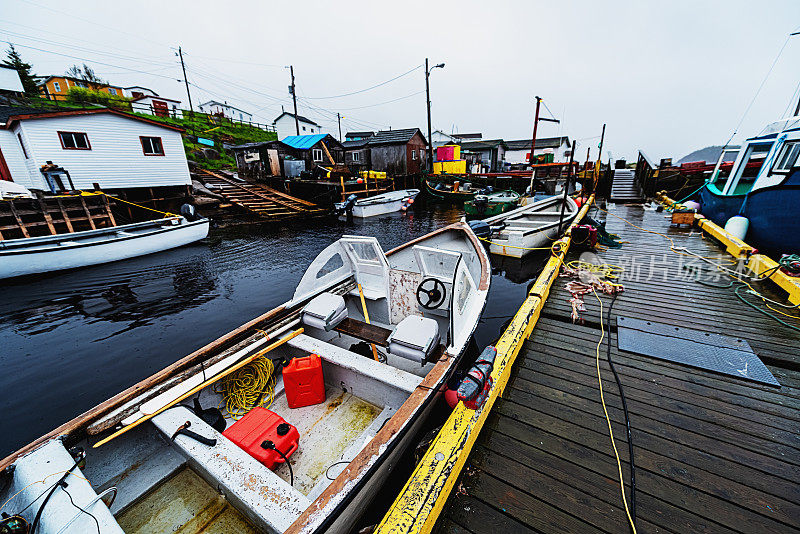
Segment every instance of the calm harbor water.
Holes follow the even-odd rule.
[[[300,222],[284,225],[246,225],[212,230],[209,238],[191,246],[131,260],[1,284],[0,319],[0,411],[5,416],[0,423],[0,456],[3,456],[254,317],[288,300],[307,266],[320,251],[343,234],[373,235],[387,250],[459,219],[463,212],[455,206],[416,203],[412,212],[353,222]],[[527,282],[543,264],[541,259],[508,262],[496,257],[490,297],[475,339],[480,348],[495,340],[500,330],[522,301]]]

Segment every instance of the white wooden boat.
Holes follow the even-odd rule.
[[[500,255],[520,258],[531,253],[534,249],[548,246],[558,237],[559,220],[563,229],[569,226],[579,210],[577,204],[568,196],[565,203],[563,196],[553,196],[484,220],[493,230],[489,238],[491,253]]]
[[[407,189],[403,190],[393,191],[366,198],[355,200],[351,208],[345,203],[336,204],[338,209],[343,210],[352,209],[353,216],[363,218],[381,215],[400,211],[405,206],[409,206],[409,200],[413,201],[413,199],[421,192],[417,189]]]
[[[463,354],[482,314],[490,283],[490,256],[464,222],[450,225],[383,254],[376,238],[344,236],[321,252],[300,281],[292,299],[187,356],[42,437],[0,462],[0,502],[7,501],[2,511],[23,516],[30,524],[41,509],[37,533],[96,532],[95,518],[102,533],[135,532],[195,532],[348,533],[420,429]],[[215,390],[216,378],[272,347],[265,356],[275,361],[316,354],[322,358],[326,396],[324,403],[289,409],[282,377],[278,374],[271,409],[300,431],[299,447],[279,469],[271,471],[186,407],[195,395],[206,409],[223,401]],[[213,446],[174,432],[188,421],[196,434],[216,440]],[[85,466],[78,466],[67,448],[78,446],[85,450]],[[378,359],[356,347],[362,342],[374,344]],[[93,517],[71,506],[70,498]],[[64,475],[68,488],[55,484]],[[48,498],[35,499],[45,492],[53,492]]]
[[[161,219],[100,229],[63,234],[0,241],[0,279],[88,266],[111,262],[149,254],[185,245],[206,238],[209,230],[209,219],[202,218],[191,222],[180,215]]]

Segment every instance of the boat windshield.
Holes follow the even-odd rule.
[[[721,191],[724,189],[730,176],[735,161],[739,153],[740,149],[739,147],[724,149],[720,154],[710,180],[709,181],[717,187]]]
[[[758,174],[761,169],[772,146],[772,142],[760,144],[752,144],[748,146],[735,171],[735,174],[730,178],[731,182],[727,186],[725,193],[729,195],[745,194],[751,190]]]

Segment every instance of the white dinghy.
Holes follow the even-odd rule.
[[[345,202],[335,205],[341,212],[352,211],[353,216],[363,218],[381,215],[399,211],[410,204],[420,192],[418,189],[404,189],[406,190],[393,191],[370,197],[361,199],[354,199],[353,202]]]
[[[191,222],[180,215],[161,219],[100,229],[61,234],[0,241],[0,279],[47,272],[70,269],[122,260],[175,248],[201,240],[209,234],[209,219],[202,218]]]
[[[1,511],[33,523],[39,515],[36,533],[96,532],[96,519],[101,532],[203,532],[348,533],[416,435],[464,353],[484,309],[490,282],[490,257],[467,224],[459,222],[384,253],[375,238],[345,236],[322,251],[306,271],[290,301],[249,322],[47,434],[0,462],[0,502],[6,502]],[[226,405],[218,390],[223,376],[267,357],[278,368],[263,407],[253,408],[234,424],[226,410],[215,419],[211,406]],[[252,449],[237,442],[233,432],[254,414],[267,413],[280,423],[268,441],[248,428],[254,440]],[[313,377],[298,385],[289,370],[317,360],[321,358],[320,389],[312,392]],[[314,404],[292,408],[298,396],[325,392]],[[270,467],[260,456],[266,451],[281,454]],[[191,408],[195,399],[206,409]],[[284,447],[282,438],[295,440]]]
[[[571,197],[553,196],[516,209],[484,220],[492,229],[489,239],[491,253],[500,255],[520,258],[530,253],[535,249],[549,246],[558,236],[560,224],[562,230],[567,228],[579,211],[577,204]]]

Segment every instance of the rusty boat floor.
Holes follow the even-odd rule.
[[[688,278],[682,266],[692,259],[669,253],[667,239],[635,229],[612,215],[607,216],[608,229],[630,243],[598,254],[603,262],[626,266],[625,291],[619,295],[612,311],[612,357],[623,384],[630,413],[636,468],[637,531],[642,532],[787,532],[800,530],[800,334],[742,304],[730,289],[706,287]],[[597,343],[600,335],[598,303],[593,294],[585,295],[584,325],[573,324],[565,278],[558,278],[533,334],[520,353],[510,382],[495,405],[436,527],[440,533],[630,532],[621,499],[616,466],[599,397],[595,363]],[[616,316],[627,316],[737,337],[744,337],[782,386],[773,387],[616,350]],[[612,206],[610,211],[644,228],[670,234],[677,246],[723,261],[730,259],[716,242],[694,230],[670,228],[667,216],[635,206]],[[602,345],[600,362],[606,401],[623,467],[626,491],[630,496],[627,440],[619,394]],[[602,294],[604,313],[612,298]]]

